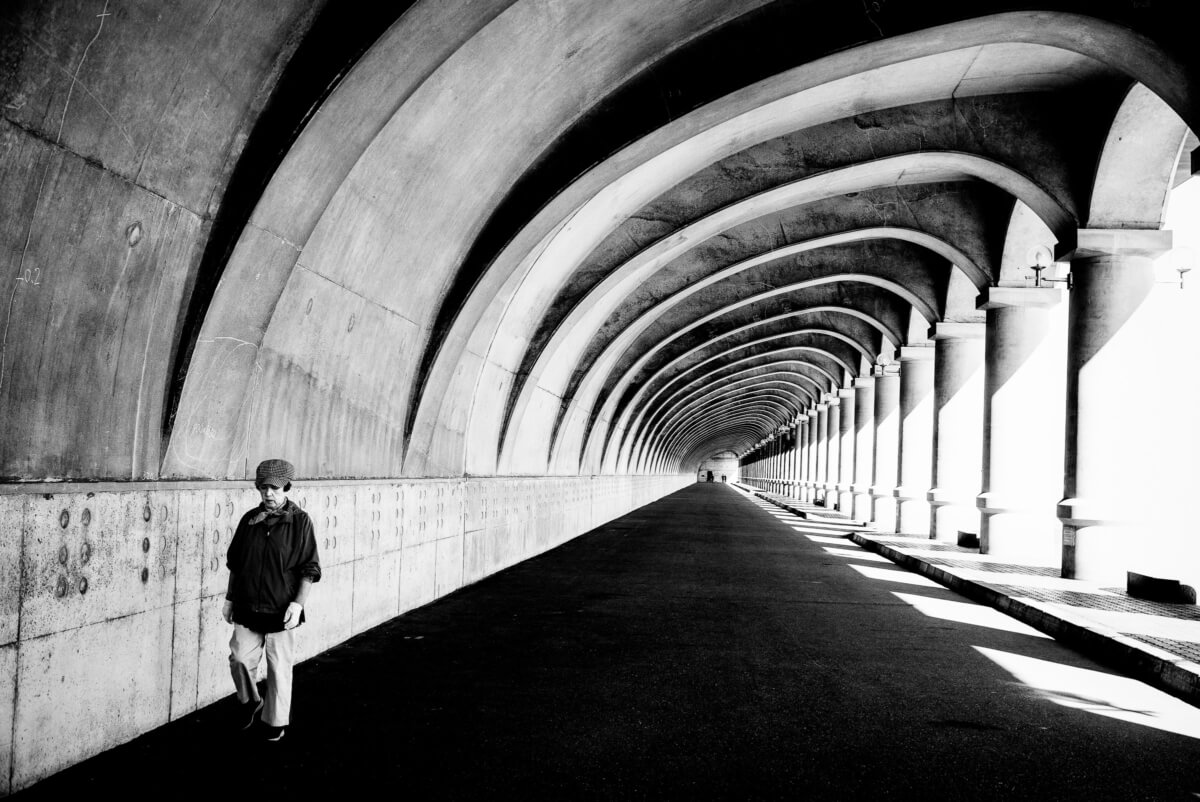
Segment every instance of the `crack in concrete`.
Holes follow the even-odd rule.
[[[60,144],[63,127],[75,86],[78,82],[78,75],[91,47],[99,37],[104,25],[104,21],[109,15],[108,10],[109,0],[106,0],[101,14],[97,15],[100,19],[100,23],[94,36],[85,48],[74,73],[60,120],[60,125],[55,143]]]
[[[42,199],[46,180],[50,167],[48,162],[44,167],[41,180],[27,229],[25,241],[23,246],[12,293],[6,314],[4,331],[0,339],[0,389],[3,389],[5,370],[5,360],[8,334],[12,320],[12,309],[15,302],[15,296],[23,275],[23,266],[29,247],[35,222],[37,218],[37,211]]]
[[[16,33],[43,53],[47,58],[47,63],[53,68],[72,80],[106,115],[130,145],[136,151],[137,147],[128,131],[121,124],[84,81],[78,79],[77,74],[73,75],[66,69],[54,62],[55,55],[48,47],[14,26]],[[6,104],[6,108],[17,111],[26,106],[29,100],[22,97],[20,104]],[[28,130],[14,121],[8,120],[23,130]]]
[[[885,37],[884,31],[874,17],[874,13],[880,12],[886,0],[862,0],[863,9],[866,18],[877,31],[881,38]]]

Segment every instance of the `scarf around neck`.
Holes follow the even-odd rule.
[[[260,505],[259,509],[249,521],[249,525],[254,526],[266,520],[268,526],[272,525],[282,518],[287,518],[292,514],[293,506],[292,500],[288,499],[285,504],[273,511],[268,511]]]

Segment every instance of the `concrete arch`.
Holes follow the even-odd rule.
[[[683,456],[680,461],[681,467],[686,470],[690,466],[697,466],[693,472],[698,472],[699,467],[708,456],[710,451],[714,449],[731,453],[736,457],[745,441],[739,440],[718,440],[704,443]]]
[[[973,155],[954,153],[911,153],[818,174],[763,193],[708,216],[659,241],[607,277],[571,312],[545,347],[519,389],[514,387],[510,422],[502,427],[499,460],[502,469],[512,463],[512,452],[505,449],[510,430],[523,444],[539,440],[555,441],[560,424],[545,432],[545,403],[534,401],[538,395],[545,399],[560,397],[572,370],[592,334],[626,296],[649,275],[681,253],[727,229],[771,210],[801,205],[815,199],[880,186],[960,180],[973,177],[1000,186],[1051,221],[1052,230],[1068,231],[1074,223],[1061,204],[1028,178],[1003,165]],[[593,376],[604,371],[617,352],[646,324],[629,328],[600,358],[577,394],[588,406]],[[965,266],[975,271],[974,279],[981,288],[991,280],[970,262]],[[913,301],[930,320],[938,317],[927,302]]]
[[[680,442],[668,452],[664,452],[659,460],[665,465],[681,466],[687,463],[688,455],[704,451],[711,448],[712,439],[713,435],[711,431],[702,433],[698,431],[695,436],[686,441]],[[713,426],[718,430],[723,426],[723,422],[714,422]],[[761,439],[761,435],[757,438],[753,442]],[[674,469],[679,471],[679,466]],[[775,427],[776,431],[781,427]]]
[[[694,115],[673,132],[666,129],[624,151],[620,163],[627,172],[618,184],[612,164],[602,165],[555,198],[510,244],[494,263],[495,272],[480,279],[478,296],[468,300],[457,320],[490,320],[494,326],[501,315],[485,311],[492,300],[526,309],[535,308],[546,279],[536,277],[548,266],[572,263],[571,253],[586,252],[597,231],[608,230],[602,219],[611,219],[618,200],[625,209],[686,174],[687,166],[707,162],[746,143],[832,114],[838,70],[850,66],[840,54],[823,61],[820,68],[805,77],[803,69],[762,83],[755,90],[730,99],[729,105],[705,107],[704,115]],[[859,68],[886,70],[919,52],[926,68],[937,53],[947,54],[943,69],[930,70],[918,81],[890,80],[901,73],[889,73],[889,80],[862,80],[854,91],[858,108],[882,107],[952,93],[934,88],[931,82],[943,80],[958,87],[957,91],[994,90],[1000,83],[961,81],[979,53],[972,48],[986,47],[988,42],[1015,41],[1028,46],[1025,64],[1035,65],[1041,53],[1072,52],[1104,60],[1112,46],[1125,47],[1124,56],[1142,55],[1117,66],[1155,70],[1152,45],[1136,35],[1110,24],[1071,15],[1014,13],[943,27],[933,39],[917,33],[903,41],[901,50],[868,46],[854,56]],[[428,381],[431,399],[470,398],[478,373],[465,387],[450,389],[458,357],[440,358],[442,377]],[[494,334],[480,331],[473,336],[465,323],[460,334],[449,333],[441,347],[480,353],[487,351]],[[671,148],[687,139],[686,128],[706,125],[704,141],[691,142],[686,157],[682,151],[656,162],[656,148]],[[753,104],[763,104],[764,93],[772,95],[771,110],[756,118],[742,117]],[[433,432],[439,403],[435,402],[416,415],[429,415],[430,424],[413,428]],[[805,89],[796,92],[788,84],[804,78]],[[580,248],[572,249],[565,238],[552,236],[557,232],[568,236]],[[461,417],[463,410],[456,405],[445,414]],[[880,92],[887,88],[887,98],[877,94],[874,101],[863,93]],[[497,361],[494,378],[504,380]],[[736,127],[720,128],[738,118]],[[531,295],[519,295],[522,284]],[[424,446],[417,443],[418,458]]]
[[[1114,228],[1157,229],[1161,228],[1176,166],[1188,133],[1188,126],[1166,101],[1142,84],[1136,84],[1128,92],[1109,131],[1097,170],[1086,228]]]
[[[761,385],[755,386],[740,388],[725,396],[708,400],[696,414],[689,418],[678,418],[672,422],[669,433],[665,430],[660,442],[671,442],[686,435],[691,429],[712,421],[726,411],[738,409],[749,409],[756,402],[768,402],[776,404],[789,413],[788,420],[793,419],[804,406],[793,393]]]
[[[671,405],[671,409],[679,408],[680,412],[675,417],[683,415],[684,411],[702,402],[710,396],[722,397],[740,388],[737,386],[746,383],[752,383],[756,386],[783,385],[795,388],[800,396],[810,404],[815,403],[824,389],[820,382],[805,374],[793,372],[778,371],[774,373],[749,375],[739,379],[730,376],[719,386],[711,387],[705,386],[693,390],[685,396],[675,400]],[[781,376],[803,380],[805,384],[786,380]],[[816,393],[809,389],[809,385],[816,388]]]
[[[824,376],[828,383],[819,389],[823,392],[829,392],[838,385],[840,378],[824,368],[810,361],[804,361],[783,356],[796,351],[807,352],[827,358],[843,371],[849,370],[847,363],[822,350],[809,347],[782,349],[772,353],[744,358],[722,366],[693,380],[666,399],[665,404],[678,394],[688,392],[689,388],[712,381],[712,374],[720,370],[726,370],[758,361],[765,358],[784,357],[773,361],[753,365],[741,372],[746,373],[753,370],[772,369],[788,365],[794,365],[805,370],[810,370]],[[651,440],[647,434],[630,439],[629,465],[641,464],[644,452]],[[729,378],[742,374],[734,373]]]
[[[628,403],[624,405],[616,425],[610,431],[621,431],[622,435],[617,445],[618,452],[624,449],[630,425],[630,415],[635,415],[632,424],[633,428],[639,426],[646,409],[641,401],[660,378],[686,358],[703,350],[724,339],[782,320],[826,312],[844,314],[875,326],[886,340],[894,335],[871,316],[847,308],[819,306],[771,317],[728,331],[721,337],[696,346],[662,366],[638,386]],[[679,373],[682,375],[720,357],[719,353]],[[606,472],[616,467],[609,462],[616,452],[605,457]],[[661,389],[649,398],[645,404],[650,404],[662,393]],[[605,449],[609,448],[611,433],[605,443]]]
[[[610,427],[603,447],[607,450],[612,442],[613,433],[618,429],[623,433],[616,444],[616,451],[620,450],[627,437],[629,430],[624,428],[631,414],[635,415],[634,428],[636,428],[646,410],[656,400],[663,390],[656,393],[647,400],[645,405],[641,405],[640,401],[651,386],[673,366],[684,358],[681,356],[659,369],[648,379],[640,384],[633,397],[621,413],[616,427]],[[680,375],[719,359],[736,351],[806,332],[820,333],[839,338],[845,337],[841,333],[826,329],[799,329],[792,332],[787,332],[743,343],[733,348],[714,354],[685,371],[681,372]],[[714,345],[733,334],[731,332],[726,335],[709,341],[686,353],[690,354]],[[771,321],[761,321],[750,326],[742,327],[741,331],[751,330]],[[800,313],[781,317],[800,316]],[[865,349],[859,350],[866,356]]]
[[[692,283],[648,309],[615,339],[607,345],[595,361],[589,365],[579,386],[601,365],[612,365],[632,348],[640,337],[671,309],[712,287],[758,265],[840,244],[881,239],[897,240],[916,244],[942,256],[951,264],[967,258],[960,250],[944,240],[916,230],[895,226],[854,230],[793,244],[741,261]],[[709,315],[682,329],[662,342],[664,346],[720,316]],[[943,305],[927,299],[921,306],[924,315],[933,318],[939,317],[935,309]],[[595,409],[588,421],[584,435],[585,441],[598,413]],[[884,335],[894,341],[900,340],[900,333],[884,331]],[[645,364],[645,360],[639,360],[634,370]],[[982,275],[982,271],[975,269],[975,273]],[[648,352],[646,359],[656,352]],[[741,308],[735,305],[726,309]]]
[[[746,300],[735,303],[704,316],[694,323],[678,330],[670,337],[665,339],[635,362],[616,385],[603,404],[597,418],[601,420],[611,417],[615,405],[635,374],[658,350],[700,326],[733,310],[765,302],[771,299],[807,288],[842,282],[857,282],[881,288],[898,296],[918,310],[925,310],[936,317],[925,302],[902,285],[865,274],[841,274],[816,279],[766,291]],[[587,439],[579,444],[579,453],[577,460],[582,463],[599,459],[596,427],[586,426],[585,435]],[[605,366],[597,363],[584,386],[587,392],[580,392],[585,404],[591,402],[598,389],[599,375]],[[547,444],[561,454],[564,444],[560,439]],[[550,461],[553,465],[556,457],[552,452]]]
[[[678,431],[684,430],[693,423],[706,418],[718,408],[725,408],[731,400],[745,399],[758,394],[782,395],[796,399],[796,414],[812,403],[813,396],[798,385],[779,382],[757,381],[749,386],[737,387],[727,386],[709,391],[704,397],[697,398],[689,402],[675,414],[666,419],[657,439],[667,441]],[[796,389],[792,390],[781,390],[778,385]]]
[[[669,416],[671,411],[696,393],[703,392],[711,385],[717,382],[709,377],[722,367],[705,376],[705,382],[696,389],[680,389],[657,405],[648,416],[646,436],[652,436],[665,417]],[[809,369],[828,378],[829,384],[824,386],[816,380],[800,374],[817,388],[818,394],[830,391],[837,383],[836,378],[813,363]],[[787,348],[769,352],[758,357],[748,357],[749,361],[764,356],[768,357],[779,354],[793,352],[802,348],[811,348],[813,353],[822,352],[836,361],[841,361],[829,352],[807,346],[792,346]],[[725,351],[724,356],[735,353],[741,348]],[[721,378],[720,383],[727,383],[731,376]],[[640,434],[631,433],[631,438],[636,439]],[[647,408],[654,403],[648,401]],[[757,374],[754,378],[761,377]]]
[[[658,466],[658,471],[666,467],[677,469],[678,465],[671,462],[671,458],[681,451],[695,446],[712,432],[723,428],[726,424],[726,420],[697,420],[691,422],[689,430],[680,433],[670,441],[655,445],[649,460],[649,464]],[[752,415],[757,412],[761,423],[767,432],[775,430],[790,420],[788,416],[789,406],[766,399],[747,399],[738,404],[732,404],[730,408],[736,410],[738,415]]]
[[[790,374],[778,373],[772,378],[765,376],[757,376],[729,382],[717,387],[705,388],[697,391],[692,397],[679,402],[680,414],[677,418],[683,416],[683,410],[699,406],[712,399],[724,397],[747,388],[740,386],[750,382],[756,387],[789,388],[802,404],[813,403],[817,396],[804,384],[779,378]],[[810,384],[817,386],[816,380],[808,380]]]

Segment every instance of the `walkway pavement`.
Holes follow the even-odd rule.
[[[969,598],[994,607],[1137,678],[1162,689],[1194,705],[1200,705],[1200,605],[1161,603],[1132,597],[1121,587],[1102,587],[1082,581],[1062,578],[1057,569],[990,558],[977,550],[924,538],[875,533],[869,526],[851,526],[847,530],[854,541],[905,568],[924,575]],[[744,486],[747,491],[810,520],[849,523],[847,516],[792,498]]]
[[[1042,800],[1192,799],[1200,789],[1200,709],[1125,677],[998,611],[972,602],[859,546],[846,522],[805,519],[726,484],[695,484],[548,552],[377,627],[297,667],[293,723],[283,741],[271,745],[240,734],[230,719],[230,698],[61,773],[15,796],[18,800],[82,798],[91,791],[131,798],[339,798],[366,793],[417,800],[865,799]],[[315,591],[309,609],[320,616],[321,596]]]

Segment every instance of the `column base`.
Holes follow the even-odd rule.
[[[896,530],[897,534],[920,537],[931,537],[931,510],[927,497],[927,490],[902,486],[897,488],[892,492],[897,501],[897,521]]]
[[[871,520],[877,530],[881,533],[896,533],[897,503],[895,498],[889,495],[872,494],[868,501],[871,511]]]
[[[979,514],[975,506],[975,497],[961,490],[941,488],[930,489],[926,497],[931,509],[931,538],[942,541],[958,543],[960,532],[978,536],[980,529]]]
[[[874,515],[872,499],[869,494],[854,492],[852,496],[850,507],[846,510],[854,521],[860,523],[871,523],[874,519]]]
[[[980,553],[999,559],[1016,563],[1061,569],[1062,551],[1062,526],[1056,519],[1044,513],[986,511],[981,513],[980,530]]]

